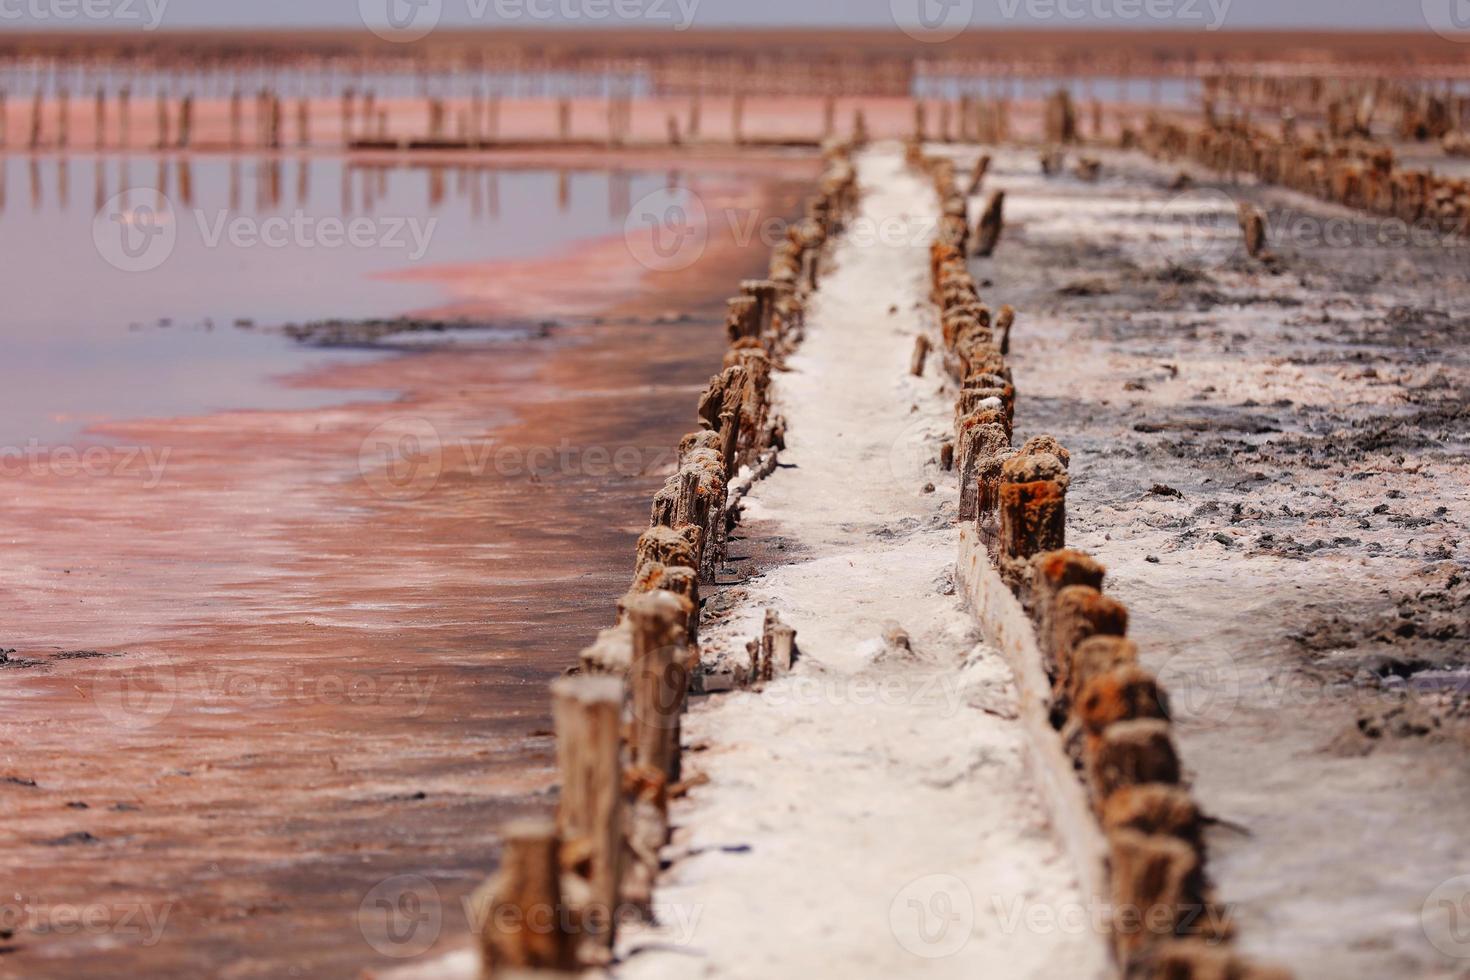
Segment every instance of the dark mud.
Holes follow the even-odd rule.
[[[1109,589],[1129,604],[1145,661],[1176,696],[1181,749],[1205,807],[1251,832],[1212,839],[1221,894],[1235,904],[1246,948],[1294,967],[1299,976],[1455,976],[1458,964],[1425,941],[1420,908],[1441,880],[1466,872],[1456,812],[1470,804],[1470,613],[1470,428],[1470,241],[1390,248],[1369,221],[1350,247],[1333,247],[1303,232],[1343,214],[1276,190],[1218,184],[1202,173],[1184,197],[1168,189],[1174,174],[1133,156],[1109,156],[1099,185],[1040,177],[1033,155],[1005,156],[989,187],[1007,190],[1007,230],[994,259],[972,264],[991,306],[1009,302],[1019,311],[1012,347],[1019,438],[1054,433],[1073,453],[1068,537],[1109,567]],[[1278,230],[1268,263],[1246,259],[1233,223],[1236,200],[1254,202]],[[1174,211],[1217,204],[1205,234],[1181,235]],[[1374,843],[1393,827],[1392,867]]]

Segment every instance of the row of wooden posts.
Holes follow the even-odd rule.
[[[1004,579],[1030,614],[1052,686],[1051,719],[1076,765],[1108,844],[1112,950],[1127,976],[1139,980],[1280,980],[1285,974],[1245,962],[1231,950],[1228,917],[1219,912],[1207,880],[1200,808],[1181,784],[1181,768],[1170,726],[1167,697],[1155,677],[1140,665],[1137,646],[1127,638],[1128,610],[1103,592],[1104,568],[1086,554],[1065,548],[1070,455],[1053,437],[1042,435],[1013,448],[1015,389],[1007,357],[1015,313],[1008,305],[993,314],[981,297],[967,260],[976,241],[998,238],[988,207],[976,229],[968,221],[969,199],[982,189],[984,161],[961,187],[952,159],[928,157],[917,144],[910,146],[910,162],[932,178],[942,209],[940,232],[931,252],[932,296],[940,317],[944,370],[960,390],[955,409],[955,436],[941,456],[961,480],[960,520],[974,523]],[[927,346],[921,341],[911,368],[922,374]]]
[[[1278,185],[1334,203],[1417,226],[1426,225],[1439,231],[1470,235],[1470,180],[1440,176],[1430,171],[1400,166],[1391,147],[1367,140],[1333,141],[1320,134],[1308,139],[1298,139],[1290,129],[1279,136],[1240,120],[1223,121],[1207,118],[1201,126],[1188,126],[1151,116],[1142,134],[1141,147],[1159,160],[1188,159],[1233,178],[1244,172],[1264,183]]]
[[[669,834],[668,803],[684,777],[681,761],[681,717],[699,670],[700,588],[713,582],[724,557],[732,521],[731,484],[742,471],[770,473],[783,442],[784,422],[770,410],[770,375],[801,339],[805,301],[822,274],[824,246],[856,204],[856,182],[847,144],[828,148],[826,172],[804,218],[774,250],[767,279],[745,282],[729,306],[727,325],[730,344],[721,373],[712,378],[697,405],[698,426],[679,445],[678,469],[654,498],[649,529],[638,539],[632,587],[617,603],[617,621],[581,653],[579,666],[551,687],[561,789],[555,821],[519,822],[505,829],[501,869],[476,895],[484,976],[504,976],[527,970],[565,973],[609,962],[620,922],[650,913],[659,854]],[[738,682],[753,685],[789,668],[795,656],[795,632],[772,613]]]

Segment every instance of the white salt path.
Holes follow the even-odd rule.
[[[927,306],[928,249],[937,202],[925,181],[907,171],[898,148],[886,147],[859,160],[864,203],[809,309],[806,342],[776,383],[778,403],[790,426],[782,469],[755,487],[745,506],[744,534],[791,541],[794,562],[757,577],[731,616],[705,630],[706,643],[738,651],[758,630],[763,609],[773,606],[798,632],[803,658],[794,672],[760,691],[721,695],[694,707],[686,721],[686,770],[710,779],[674,805],[675,836],[657,898],[663,929],[630,931],[621,941],[620,977],[925,977],[1088,978],[1105,972],[1103,941],[1087,923],[1075,876],[1044,815],[1028,766],[1010,676],[997,652],[982,644],[949,580],[956,553],[956,484],[930,460],[951,423],[953,392],[942,393],[933,363],[923,380],[907,375],[915,334],[934,327]],[[908,631],[911,654],[881,639],[890,620]]]

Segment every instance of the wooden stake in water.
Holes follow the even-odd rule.
[[[563,867],[586,878],[591,888],[591,904],[597,906],[596,942],[607,948],[613,945],[616,922],[615,912],[622,873],[624,824],[622,792],[621,727],[626,685],[622,677],[606,676],[569,676],[551,684],[561,785],[557,824],[562,843]],[[606,930],[602,929],[601,916],[606,916]]]

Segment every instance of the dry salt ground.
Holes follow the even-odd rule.
[[[1068,862],[1048,825],[1028,770],[1010,676],[998,652],[984,645],[950,581],[956,552],[956,484],[932,464],[933,451],[951,426],[953,392],[942,391],[933,364],[923,380],[907,374],[914,338],[926,323],[928,250],[937,203],[931,189],[891,146],[864,156],[858,164],[864,203],[809,310],[806,341],[776,382],[778,403],[790,426],[781,469],[754,487],[744,506],[743,535],[791,540],[800,556],[751,580],[729,617],[705,630],[706,646],[741,651],[769,606],[797,629],[802,658],[792,674],[760,690],[718,696],[694,707],[685,724],[689,769],[710,779],[673,807],[675,835],[657,897],[667,927],[625,934],[621,977],[1091,977],[1104,972],[1105,954]],[[908,633],[910,650],[884,642],[885,627],[895,622]]]

